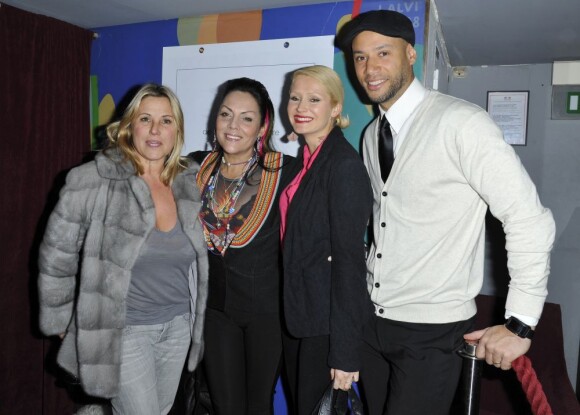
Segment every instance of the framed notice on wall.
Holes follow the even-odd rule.
[[[515,145],[526,145],[529,91],[489,91],[487,98],[487,110],[491,117],[501,129],[503,133],[504,139],[508,144]]]

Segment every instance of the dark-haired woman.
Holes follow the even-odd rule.
[[[264,86],[257,81],[245,77],[228,81],[222,88],[217,115],[214,150],[209,153],[193,153],[192,157],[203,164],[196,179],[202,194],[201,218],[209,252],[210,278],[205,330],[205,351],[204,364],[212,403],[217,415],[273,414],[273,394],[278,374],[282,349],[280,307],[280,278],[281,270],[278,199],[280,191],[291,180],[292,166],[288,157],[272,150],[270,142],[274,121],[273,105]]]

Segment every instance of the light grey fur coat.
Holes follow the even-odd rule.
[[[58,203],[50,217],[39,254],[39,268],[40,328],[45,335],[66,334],[57,357],[58,363],[67,371],[79,378],[84,390],[90,395],[108,398],[116,395],[119,381],[122,331],[125,326],[126,300],[132,268],[147,237],[154,227],[156,220],[154,205],[148,185],[137,175],[131,163],[122,161],[118,152],[98,153],[95,159],[70,171]],[[188,370],[193,370],[200,361],[203,351],[203,328],[208,285],[207,250],[198,216],[201,200],[195,181],[198,165],[192,162],[190,166],[175,178],[172,188],[180,221],[196,252],[196,260],[190,268],[189,280],[192,320],[192,341],[188,362]],[[79,279],[77,275],[79,263],[81,268]]]

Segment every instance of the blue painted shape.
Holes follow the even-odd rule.
[[[263,20],[260,40],[287,38],[332,35],[336,35],[336,26],[339,20],[345,15],[351,13],[352,9],[352,2],[338,2],[312,5],[271,9],[267,9],[263,10]]]
[[[288,415],[288,410],[287,405],[282,385],[281,379],[279,378],[275,388],[274,399],[274,411],[275,415]]]
[[[91,75],[97,75],[99,83],[99,103],[105,94],[111,94],[116,104],[134,86],[149,82],[161,83],[162,77],[162,60],[163,46],[178,46],[177,29],[177,19],[93,29],[99,36],[93,43],[91,54]]]

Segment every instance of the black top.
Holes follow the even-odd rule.
[[[279,181],[269,214],[256,234],[248,244],[242,247],[229,246],[224,255],[208,254],[209,266],[209,288],[207,306],[217,310],[229,312],[268,313],[280,313],[280,282],[282,271],[282,267],[280,247],[280,219],[278,206],[280,193],[292,179],[296,173],[295,159],[289,156],[284,155],[283,165]],[[195,152],[188,155],[201,163],[209,153],[205,152]]]

